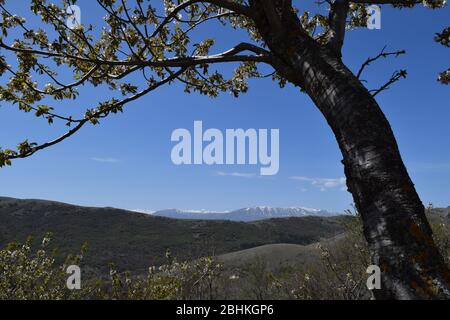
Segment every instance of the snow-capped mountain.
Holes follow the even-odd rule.
[[[299,207],[283,208],[265,207],[262,206],[258,207],[254,207],[244,208],[232,211],[227,211],[219,212],[203,210],[189,210],[169,209],[156,211],[152,213],[153,215],[180,219],[192,219],[215,220],[247,221],[253,221],[273,218],[288,217],[319,216],[330,216],[339,215],[339,213],[331,212],[324,210]]]

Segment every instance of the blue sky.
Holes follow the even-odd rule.
[[[160,209],[167,208],[229,210],[242,207],[262,205],[282,207],[301,206],[340,211],[350,208],[352,202],[351,195],[344,190],[342,158],[334,137],[322,116],[307,96],[291,86],[281,89],[272,80],[252,80],[249,92],[237,99],[228,94],[212,99],[194,94],[185,94],[181,86],[164,87],[129,105],[125,113],[108,118],[98,126],[84,128],[81,132],[62,143],[35,155],[31,158],[14,161],[13,166],[0,169],[0,194],[5,196],[49,199],[83,205],[106,206],[134,209]],[[375,55],[386,45],[389,50],[406,49],[407,55],[374,63],[364,76],[370,88],[375,88],[386,81],[395,70],[402,68],[408,69],[408,77],[377,97],[392,126],[398,141],[402,155],[423,202],[432,202],[437,206],[450,206],[450,125],[449,88],[436,82],[437,74],[448,67],[449,50],[433,41],[434,33],[442,30],[450,20],[450,8],[436,11],[422,8],[399,10],[382,7],[382,30],[357,29],[348,33],[344,49],[344,62],[355,71],[367,57]],[[280,132],[280,170],[276,176],[259,176],[259,166],[244,165],[198,166],[176,166],[171,162],[170,153],[174,143],[170,141],[171,132],[179,127],[192,130],[194,120],[202,120],[204,128],[268,128],[278,128]],[[34,118],[31,114],[23,114],[3,103],[0,109],[0,145],[4,148],[13,146],[27,138],[41,142],[58,135],[59,131]],[[86,89],[70,108],[83,108],[109,94],[108,90]],[[210,28],[200,32],[222,39],[218,49],[234,44],[242,34],[217,28]],[[83,22],[96,22],[103,14],[92,1],[79,1]],[[25,1],[11,1],[7,8],[26,12]]]

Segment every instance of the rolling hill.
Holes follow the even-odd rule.
[[[318,245],[327,246],[332,245],[344,237],[342,233],[332,238],[322,239],[321,241],[305,245],[281,243],[264,245],[252,248],[241,250],[220,255],[217,258],[227,269],[240,268],[259,261],[264,262],[266,269],[274,272],[286,267],[294,267],[317,262],[321,256],[321,251]]]
[[[182,220],[156,216],[113,208],[105,208],[83,207],[45,200],[23,200],[0,197],[0,248],[12,241],[22,241],[29,235],[34,236],[36,245],[46,232],[52,232],[54,241],[62,256],[71,253],[77,253],[84,242],[88,242],[89,250],[84,263],[96,270],[105,272],[110,262],[114,263],[118,270],[129,270],[135,272],[144,272],[149,266],[164,263],[166,250],[170,249],[173,256],[179,259],[192,259],[207,255],[218,255],[270,244],[284,243],[302,245],[307,245],[323,239],[333,237],[343,232],[342,223],[345,219],[352,219],[348,216],[326,217],[311,216],[280,218],[249,222],[238,222],[217,220]]]

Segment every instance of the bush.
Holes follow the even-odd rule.
[[[119,275],[112,264],[109,279],[87,279],[83,281],[81,290],[69,290],[65,284],[69,275],[66,272],[68,265],[82,265],[82,259],[88,247],[84,245],[80,254],[73,256],[68,256],[63,264],[56,265],[55,252],[49,254],[46,250],[51,240],[49,233],[42,241],[40,247],[35,250],[32,249],[32,240],[30,236],[24,244],[10,243],[0,251],[0,299],[16,300],[23,299],[37,300],[80,299],[215,299],[215,280],[221,272],[221,265],[215,263],[212,258],[202,258],[190,263],[186,262],[179,263],[168,255],[168,264],[158,267],[150,267],[146,277],[139,276],[131,277],[128,272]]]

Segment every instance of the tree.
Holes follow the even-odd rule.
[[[76,25],[70,29],[66,24],[67,8],[73,1],[64,0],[63,5],[47,4],[45,0],[31,0],[30,10],[49,28],[30,29],[23,18],[8,11],[4,0],[0,0],[2,37],[0,48],[9,55],[0,57],[0,73],[10,73],[9,82],[0,88],[1,99],[17,105],[19,109],[45,119],[51,124],[56,120],[63,121],[70,129],[56,139],[40,144],[26,140],[19,144],[17,150],[5,149],[0,152],[0,165],[10,165],[13,159],[24,158],[67,139],[89,123],[95,125],[112,113],[122,112],[126,104],[136,100],[163,85],[181,81],[187,93],[193,91],[214,97],[223,92],[231,92],[236,96],[246,91],[248,78],[270,76],[282,86],[289,82],[310,96],[331,127],[341,150],[348,188],[361,215],[373,263],[380,266],[383,273],[381,290],[374,291],[377,299],[450,298],[450,272],[432,239],[432,233],[424,212],[424,208],[405,167],[390,125],[373,96],[406,75],[404,71],[394,74],[387,84],[374,92],[370,92],[358,77],[342,63],[341,54],[347,28],[364,24],[367,18],[366,4],[390,4],[396,7],[413,7],[421,3],[432,8],[444,7],[446,0],[323,0],[329,7],[329,16],[311,15],[306,11],[299,15],[291,0],[177,0],[154,1],[96,0],[105,12],[105,27],[97,34],[93,26]],[[122,94],[90,107],[79,118],[46,103],[64,99],[73,100],[78,96],[77,88],[84,85],[105,86]],[[248,40],[220,53],[210,54],[215,40],[207,38],[197,42],[192,34],[203,24],[210,22],[234,29],[245,29],[248,33]],[[62,83],[56,71],[65,68],[73,75],[73,83]],[[219,72],[217,64],[239,63],[233,73]],[[448,28],[436,36],[436,41],[448,46]],[[257,67],[262,64],[271,67],[274,73],[263,75]],[[448,70],[440,75],[440,82],[448,83]],[[14,55],[18,62],[13,66],[6,61]],[[40,82],[33,80],[32,75],[39,75]],[[380,57],[390,55],[383,51]],[[42,86],[43,79],[50,82]]]

